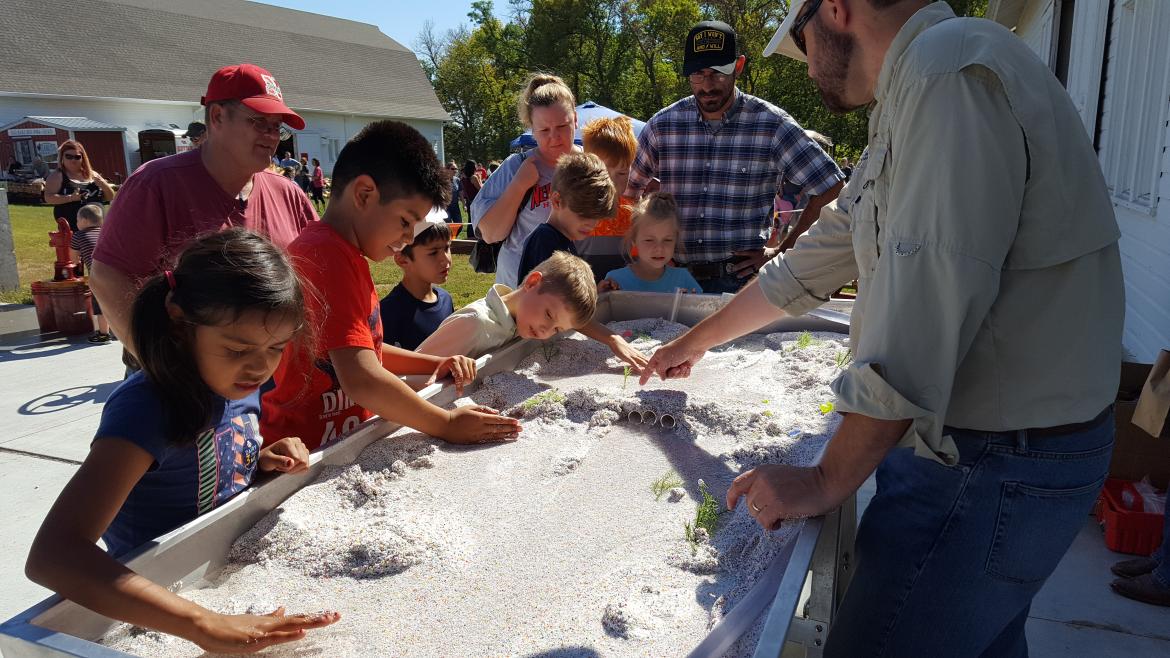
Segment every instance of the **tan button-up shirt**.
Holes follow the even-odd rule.
[[[456,311],[445,319],[435,331],[417,347],[416,352],[436,356],[448,356],[463,355],[476,358],[495,351],[518,335],[517,325],[502,298],[513,290],[502,284],[493,284],[485,297],[474,301]]]
[[[835,289],[855,278],[860,282],[850,330],[855,361],[834,383],[838,410],[891,420],[913,420],[901,444],[915,447],[917,454],[953,464],[958,451],[943,426],[995,431],[1054,426],[1091,420],[1113,400],[1118,382],[1124,302],[1116,220],[1096,155],[1067,92],[1021,40],[991,20],[956,18],[947,4],[939,1],[917,12],[899,31],[882,64],[869,121],[869,148],[848,186],[792,251],[764,266],[759,278],[770,302],[794,315],[821,305]]]

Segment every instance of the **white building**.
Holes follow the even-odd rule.
[[[1096,147],[1123,236],[1120,244],[1126,283],[1125,349],[1140,360],[1151,363],[1160,349],[1170,348],[1170,175],[1170,51],[1170,0],[990,0],[987,16],[1012,29],[1047,63],[1067,88]]]
[[[390,118],[408,122],[429,139],[442,159],[444,152],[442,125],[448,118],[413,52],[367,24],[237,0],[3,0],[4,28],[0,33],[0,127],[26,126],[25,117],[50,117],[61,123],[89,122],[124,129],[124,170],[101,172],[116,181],[132,172],[143,161],[190,147],[181,137],[189,122],[204,119],[200,99],[213,72],[223,65],[250,62],[270,70],[280,83],[286,103],[304,117],[307,125],[280,148],[319,159],[328,173],[344,143],[371,121]],[[30,149],[9,144],[0,155],[4,168],[12,157],[23,162]]]

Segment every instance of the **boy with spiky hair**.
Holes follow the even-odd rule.
[[[395,263],[403,270],[403,279],[380,302],[384,330],[383,342],[411,350],[416,349],[454,310],[451,295],[439,285],[446,282],[452,265],[451,250],[451,232],[447,225],[428,224],[417,235],[412,242],[394,256]]]
[[[397,375],[422,374],[435,378],[451,375],[458,389],[475,377],[475,362],[463,356],[429,357],[384,344],[379,302],[366,259],[381,261],[400,251],[414,240],[417,226],[435,208],[444,208],[450,200],[451,183],[428,141],[414,129],[402,122],[380,121],[367,125],[342,150],[333,171],[333,194],[320,223],[306,228],[288,248],[301,277],[316,294],[310,296],[310,321],[314,322],[321,338],[311,359],[289,350],[275,374],[276,387],[263,398],[262,433],[265,437],[299,436],[312,451],[341,439],[374,414],[456,443],[476,443],[513,439],[519,431],[519,424],[485,407],[440,408],[419,397]]]

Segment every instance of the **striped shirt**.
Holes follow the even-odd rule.
[[[639,136],[637,156],[630,172],[629,188],[637,197],[653,177],[659,177],[662,191],[673,193],[678,205],[682,240],[674,258],[681,263],[721,262],[730,259],[733,251],[763,248],[769,234],[773,198],[782,179],[798,185],[807,196],[821,195],[845,178],[833,160],[806,135],[802,127],[779,107],[735,89],[736,98],[720,123],[704,120],[692,95],[654,114]]]
[[[92,268],[93,254],[98,242],[100,234],[100,227],[94,227],[74,232],[70,244],[71,248],[76,250],[80,253],[81,259],[87,270]]]

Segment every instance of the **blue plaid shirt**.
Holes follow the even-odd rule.
[[[672,193],[678,203],[681,237],[675,260],[684,263],[720,262],[729,259],[734,251],[763,248],[770,231],[773,200],[782,179],[797,184],[808,197],[822,194],[845,178],[833,160],[806,134],[801,126],[780,108],[736,89],[736,97],[717,128],[702,118],[693,95],[655,113],[640,134],[636,159],[630,171],[629,187],[638,196],[652,177],[659,177],[662,191]]]

